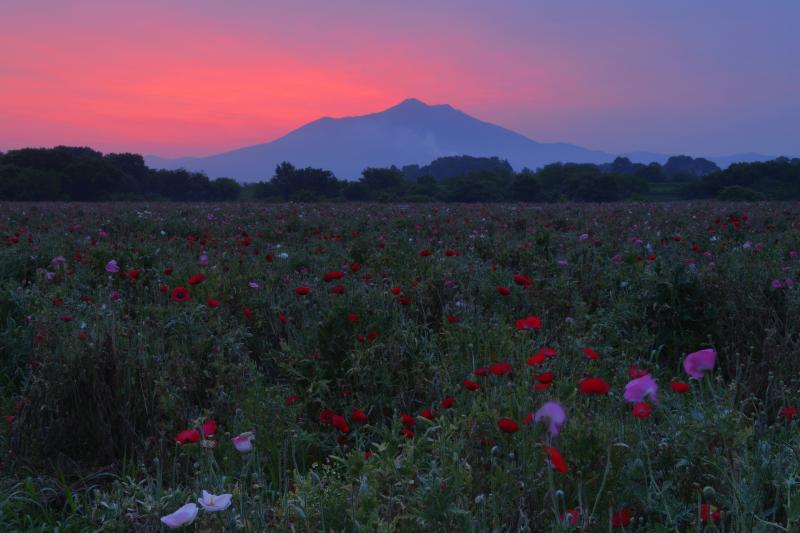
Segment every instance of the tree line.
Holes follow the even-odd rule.
[[[137,154],[103,154],[89,148],[60,146],[55,148],[29,148],[0,153],[0,200],[37,201],[41,200],[60,201],[162,200],[169,201],[227,201],[244,200],[312,202],[316,201],[489,202],[515,201],[528,202],[582,201],[601,202],[628,200],[712,198],[729,200],[800,199],[800,159],[779,158],[768,162],[735,164],[724,170],[706,159],[675,155],[664,164],[640,164],[621,157],[607,164],[554,163],[535,170],[526,169],[516,173],[508,162],[495,157],[450,156],[438,159],[429,164],[364,169],[358,181],[338,180],[331,171],[312,167],[298,168],[287,161],[277,165],[270,180],[243,185],[231,178],[209,179],[205,174],[181,170],[158,170],[147,167],[142,156]]]

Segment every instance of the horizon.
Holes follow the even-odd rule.
[[[512,130],[540,143],[563,142],[616,154],[643,152],[711,157],[745,153],[799,156],[800,142],[795,126],[800,118],[800,67],[792,58],[800,54],[800,43],[792,26],[800,6],[787,0],[763,4],[714,1],[698,6],[686,1],[644,6],[630,0],[594,5],[573,1],[544,6],[510,0],[494,6],[446,2],[432,7],[415,1],[400,9],[390,5],[361,6],[351,0],[333,5],[310,0],[276,10],[264,5],[180,1],[166,7],[150,0],[134,6],[86,2],[76,7],[64,2],[42,1],[8,6],[0,27],[0,43],[13,52],[0,56],[0,123],[14,126],[0,129],[0,151],[30,146],[90,146],[104,152],[134,152],[168,158],[201,157],[274,140],[307,123],[325,117],[350,117],[380,112],[412,97],[431,105],[447,104],[473,117]]]

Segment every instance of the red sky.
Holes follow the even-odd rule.
[[[703,3],[677,1],[661,5],[624,0],[597,3],[574,0],[561,2],[505,1],[374,2],[306,0],[276,3],[233,1],[124,2],[89,0],[79,2],[30,0],[5,4],[0,22],[0,149],[61,144],[88,145],[104,151],[133,151],[167,156],[202,155],[271,140],[319,116],[344,116],[378,111],[413,96],[430,103],[449,103],[472,115],[516,130],[538,141],[566,141],[612,151],[646,150],[714,154],[751,150],[774,154],[800,151],[798,90],[800,43],[790,22],[800,15],[798,4],[787,1],[745,5],[723,1]]]

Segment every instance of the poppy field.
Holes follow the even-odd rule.
[[[660,203],[514,205],[510,204],[0,204],[0,531],[267,531],[797,531],[800,527],[800,442],[797,413],[800,390],[800,203]]]

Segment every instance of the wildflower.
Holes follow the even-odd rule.
[[[549,372],[543,372],[539,374],[536,378],[538,382],[545,384],[551,384],[555,377],[555,375],[553,372],[547,371]]]
[[[215,309],[219,307],[220,305],[220,301],[212,298],[208,298],[206,304],[210,307]]]
[[[412,430],[408,428],[404,427],[403,429],[402,427],[402,434],[407,438],[412,438],[415,436],[415,432]]]
[[[194,443],[198,443],[201,439],[200,434],[197,430],[193,429],[187,429],[182,431],[174,438],[174,442],[181,445],[185,444]]]
[[[600,355],[595,351],[588,347],[584,347],[583,350],[584,355],[589,359],[594,360],[600,359]]]
[[[333,414],[331,418],[331,425],[341,432],[345,434],[350,432],[350,428],[345,418],[337,414]]]
[[[343,272],[339,271],[334,271],[330,272],[327,272],[323,277],[323,281],[327,283],[336,280],[343,278],[344,274]]]
[[[496,286],[496,289],[498,293],[504,296],[510,296],[512,291],[508,288],[504,286],[498,286],[500,285]]]
[[[215,495],[203,490],[202,493],[202,498],[199,498],[198,501],[205,511],[210,512],[221,511],[226,509],[231,505],[232,494],[227,494]]]
[[[470,391],[475,391],[479,389],[480,387],[481,386],[477,383],[473,381],[469,380],[464,380],[463,384],[466,389]]]
[[[473,372],[475,376],[482,377],[484,377],[488,375],[489,371],[489,367],[480,367]]]
[[[604,395],[609,391],[610,385],[605,381],[599,378],[593,377],[589,377],[582,380],[579,385],[580,392],[587,395],[590,394]]]
[[[680,394],[683,394],[689,391],[689,384],[682,382],[672,381],[670,385],[673,392]]]
[[[539,317],[535,316],[528,316],[527,318],[521,319],[515,321],[515,328],[520,331],[525,330],[539,330],[541,327],[541,321]]]
[[[780,289],[782,286],[781,280],[777,279],[773,279],[771,282],[771,287],[774,289]]]
[[[420,414],[419,416],[428,420],[434,420],[435,416],[435,415],[431,408],[425,408]]]
[[[567,465],[559,451],[555,448],[547,446],[544,449],[549,456],[546,458],[553,469],[561,473],[566,473],[568,469]]]
[[[612,513],[612,527],[618,528],[622,527],[623,528],[628,526],[631,518],[629,509],[623,507],[622,509],[616,512]]]
[[[160,521],[170,529],[176,529],[192,523],[196,518],[200,508],[194,503],[189,503],[182,506],[174,512],[160,518]]]
[[[643,376],[632,380],[626,385],[624,393],[624,399],[629,402],[640,402],[649,397],[655,402],[657,402],[657,398],[658,386],[654,379],[647,373]]]
[[[716,523],[720,522],[721,514],[716,505],[708,504],[701,504],[700,517],[703,522],[708,522],[710,520]]]
[[[580,517],[580,508],[568,508],[565,512],[560,514],[560,518],[561,522],[567,525],[572,526],[576,526]]]
[[[341,295],[345,293],[345,287],[342,285],[336,285],[332,287],[330,291],[332,294]]]
[[[548,401],[536,411],[534,418],[534,422],[547,421],[549,435],[553,438],[557,437],[566,422],[566,413],[563,407],[555,401]]]
[[[443,409],[448,409],[453,407],[456,400],[452,397],[447,397],[440,403],[440,407]]]
[[[420,257],[427,257],[431,255],[431,252],[428,248],[424,249],[419,252]]]
[[[175,287],[172,292],[171,295],[172,300],[178,302],[185,302],[189,301],[190,297],[190,292],[187,288],[181,287]]]
[[[399,415],[404,426],[412,426],[416,424],[416,419],[408,414],[402,413]]]
[[[359,423],[364,423],[368,422],[368,418],[367,414],[360,409],[354,409],[351,414],[351,421]]]
[[[201,273],[193,275],[189,278],[188,283],[191,286],[196,285],[202,282],[205,278],[205,276]]]
[[[649,369],[641,369],[634,365],[630,365],[628,369],[628,374],[631,380],[632,379],[640,378],[649,373]]]
[[[212,419],[208,419],[203,423],[202,428],[202,433],[205,438],[210,438],[216,434],[218,426],[216,421]]]
[[[198,265],[204,267],[208,265],[209,259],[208,255],[204,253],[200,255],[198,261]]]
[[[646,402],[639,402],[634,404],[631,411],[634,416],[638,418],[646,418],[650,416],[652,412],[652,408],[650,404]]]
[[[319,417],[319,421],[321,425],[330,425],[332,421],[332,417],[336,414],[330,409],[326,408],[320,412]]]
[[[253,447],[252,441],[256,438],[252,432],[245,432],[231,439],[233,444],[237,451],[241,453],[246,453],[252,451]]]
[[[500,377],[512,371],[512,365],[507,362],[500,362],[490,365],[490,372],[494,375]]]
[[[300,287],[295,288],[295,293],[300,296],[304,296],[310,294],[310,288],[302,286]]]
[[[118,273],[120,270],[116,260],[112,259],[113,260],[108,261],[105,267],[106,272],[113,273]]]
[[[513,280],[516,284],[527,288],[532,286],[532,280],[529,276],[523,275],[514,275]]]
[[[684,369],[689,376],[695,379],[702,379],[705,370],[713,370],[715,366],[716,356],[716,352],[712,349],[704,349],[690,354],[686,356],[683,363]]]
[[[519,426],[514,420],[507,418],[500,418],[498,421],[498,427],[502,432],[511,434],[515,433],[519,430]]]
[[[781,409],[780,414],[782,416],[786,419],[790,421],[797,415],[798,411],[797,407],[791,406],[786,406]]]

